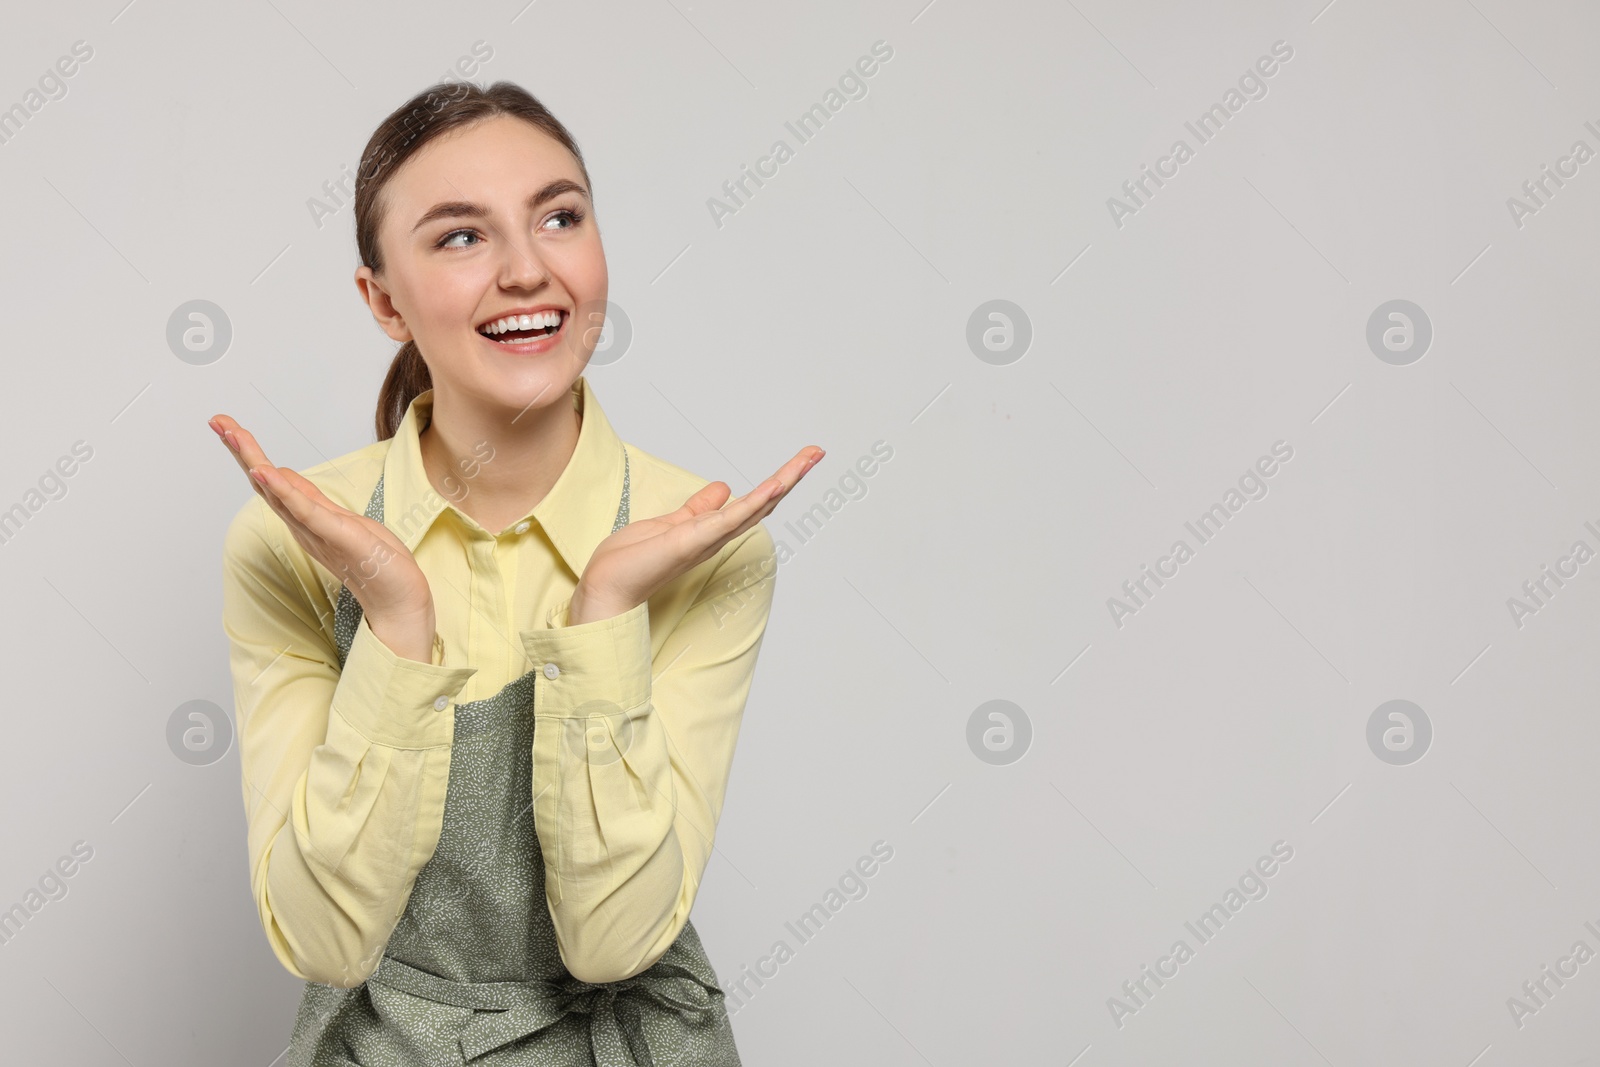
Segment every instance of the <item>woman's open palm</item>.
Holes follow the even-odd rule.
[[[824,454],[822,448],[804,447],[772,477],[744,496],[729,502],[730,487],[723,481],[713,481],[696,492],[679,509],[661,516],[633,521],[608,536],[596,549],[580,580],[589,602],[606,604],[616,611],[647,601],[661,586],[715,555],[724,545],[763,519]]]
[[[388,618],[429,615],[433,609],[431,592],[425,577],[409,550],[384,524],[344,508],[327,498],[315,485],[294,470],[272,466],[254,437],[229,416],[217,414],[208,422],[250,477],[252,487],[283,520],[304,550],[348,586],[368,617]]]

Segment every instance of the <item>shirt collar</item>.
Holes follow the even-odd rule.
[[[578,442],[570,460],[547,495],[523,517],[538,522],[576,578],[581,576],[597,545],[611,533],[623,489],[624,459],[622,443],[608,421],[585,376],[580,375],[571,388],[573,403],[582,416]],[[411,400],[384,460],[385,524],[411,552],[442,513],[449,508],[464,522],[471,521],[429,482],[420,451],[420,434],[431,418],[434,392],[430,387]],[[458,482],[470,487],[470,478],[463,473],[455,475]]]

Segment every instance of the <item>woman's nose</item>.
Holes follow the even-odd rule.
[[[514,240],[503,244],[505,251],[500,273],[502,286],[509,288],[537,288],[549,279],[550,273],[539,257],[531,242],[519,242]]]

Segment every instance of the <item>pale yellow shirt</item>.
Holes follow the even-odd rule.
[[[334,502],[361,515],[381,474],[384,478],[385,524],[414,554],[433,592],[438,634],[431,663],[401,658],[378,640],[363,617],[341,671],[333,629],[340,581],[307,554],[271,507],[254,495],[233,518],[225,539],[223,623],[229,641],[254,899],[269,943],[281,963],[297,977],[335,986],[357,986],[373,972],[441,833],[456,703],[488,698],[525,673],[534,672],[533,812],[544,861],[546,897],[563,962],[579,979],[605,983],[638,974],[663,956],[686,923],[707,863],[775,586],[776,558],[771,534],[759,523],[642,604],[616,617],[568,626],[569,599],[595,547],[610,534],[623,486],[623,449],[585,377],[571,391],[582,420],[576,452],[548,495],[521,520],[489,533],[456,507],[473,485],[471,465],[438,493],[424,472],[418,436],[431,414],[432,390],[415,398],[395,436],[301,472]],[[629,444],[631,520],[672,512],[709,481]]]

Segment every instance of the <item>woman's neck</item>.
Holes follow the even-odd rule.
[[[569,388],[558,402],[528,409],[512,420],[500,412],[487,412],[456,403],[435,393],[431,419],[418,438],[428,479],[438,493],[489,533],[497,534],[529,512],[548,494],[574,455],[581,428],[581,417]]]

